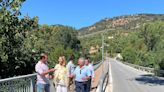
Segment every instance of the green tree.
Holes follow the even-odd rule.
[[[19,17],[20,13],[19,10],[21,6],[21,4],[26,0],[1,0],[0,3],[0,44],[1,42],[0,59],[1,77],[3,78],[11,76],[25,74],[30,73],[33,71],[24,68],[29,65],[29,69],[31,65],[29,55],[28,56],[29,52],[27,51],[25,51],[24,44],[24,39],[28,33],[28,31],[30,31],[33,29],[37,28],[38,24],[37,21],[38,21],[37,17],[31,18],[27,17],[20,19]]]

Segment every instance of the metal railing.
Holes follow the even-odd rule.
[[[93,65],[96,65],[100,63],[102,61],[98,61],[98,62],[93,63]]]
[[[38,74],[34,73],[36,74],[32,74],[20,76],[9,78],[4,79],[0,79],[0,92],[36,92],[36,75]],[[102,63],[103,62],[98,62],[92,65],[94,65],[94,70],[95,70],[100,67],[100,66]],[[53,82],[49,82],[51,83]],[[49,84],[51,85],[53,84]]]
[[[93,65],[95,71],[98,67],[99,68],[102,63],[100,60],[99,62],[98,62],[94,64]]]
[[[164,70],[157,70],[153,68],[145,67],[133,64],[132,64],[125,62],[121,62],[127,65],[142,71],[146,71],[146,72],[155,74],[157,72],[162,75],[164,75]]]
[[[31,74],[22,76],[14,77],[5,79],[1,79],[0,82],[0,92],[34,92],[35,91],[36,73],[35,74]]]
[[[101,76],[98,84],[96,92],[105,92],[106,88],[108,84],[109,76],[109,62],[104,62],[105,66],[105,68],[104,72]]]

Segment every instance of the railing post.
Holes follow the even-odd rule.
[[[33,83],[31,78],[30,90],[30,92],[33,92]]]
[[[10,89],[9,87],[10,92],[14,91],[13,90],[13,86],[12,88],[13,84],[12,86],[12,81],[9,81]]]
[[[35,92],[35,77],[33,75],[31,78],[30,91],[31,92]]]

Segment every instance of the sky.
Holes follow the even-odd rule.
[[[27,15],[31,17],[38,16],[39,18],[39,24],[46,24],[50,25],[59,24],[66,25],[74,27],[78,29],[82,27],[89,26],[105,18],[111,18],[117,16],[133,14],[146,13],[160,14],[164,14],[164,0],[26,0],[23,4],[21,10],[22,16],[26,16]]]

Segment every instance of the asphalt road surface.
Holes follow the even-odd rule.
[[[112,82],[113,88],[113,92],[164,92],[164,78],[153,77],[152,75],[145,72],[141,71],[138,70],[123,64],[122,63],[117,61],[113,59],[110,60],[112,76],[113,84]]]

